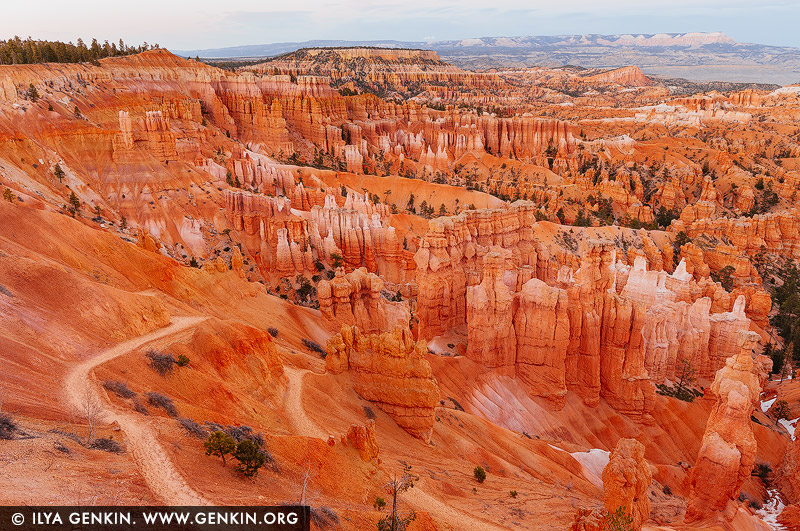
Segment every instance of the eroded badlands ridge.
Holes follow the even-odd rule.
[[[679,98],[634,67],[607,72],[542,69],[473,73],[446,64],[429,52],[313,50],[247,70],[228,72],[156,50],[90,65],[0,66],[0,304],[0,348],[9,367],[2,407],[48,444],[67,445],[81,463],[59,455],[57,466],[86,492],[112,493],[110,468],[122,471],[123,486],[102,502],[169,503],[188,493],[215,503],[293,503],[306,494],[320,514],[334,513],[342,529],[372,529],[382,514],[373,502],[389,479],[409,463],[422,478],[403,500],[418,511],[417,529],[566,527],[572,522],[597,522],[623,507],[639,529],[758,529],[756,502],[786,501],[790,524],[798,502],[792,478],[797,444],[759,406],[762,391],[792,398],[794,380],[768,381],[769,365],[761,353],[785,348],[772,299],[791,278],[789,266],[798,256],[797,166],[797,91],[711,93]],[[95,361],[85,379],[125,421],[120,433],[101,427],[127,450],[113,456],[85,447],[86,429],[63,398],[76,369]],[[245,481],[203,454],[201,439],[213,427],[254,434],[274,459],[255,481]],[[65,486],[35,473],[45,446],[12,439],[14,495],[9,504],[66,500]],[[148,364],[148,350],[186,356],[189,362],[161,375]],[[155,449],[175,469],[160,481],[145,448]],[[473,478],[479,464],[488,474],[484,484]],[[770,490],[752,472],[766,469]]]

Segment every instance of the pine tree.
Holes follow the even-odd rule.
[[[221,457],[223,462],[223,466],[227,465],[225,455],[232,454],[236,449],[236,444],[234,439],[229,435],[221,431],[216,431],[209,435],[209,436],[203,444],[204,446],[206,455],[217,455]]]

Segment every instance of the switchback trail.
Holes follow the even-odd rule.
[[[149,342],[164,338],[188,329],[206,319],[206,317],[173,317],[170,325],[114,346],[73,367],[68,374],[64,384],[64,391],[68,406],[80,417],[85,417],[85,413],[87,401],[93,401],[99,406],[98,421],[110,423],[116,421],[127,436],[128,447],[151,491],[166,504],[191,506],[196,505],[210,505],[210,502],[190,488],[157,440],[152,429],[145,418],[133,412],[116,408],[104,400],[91,380],[90,374],[93,369],[101,364],[128,353]]]

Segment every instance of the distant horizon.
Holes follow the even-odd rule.
[[[633,0],[608,0],[600,3],[589,0],[574,0],[568,3],[554,3],[541,0],[501,0],[488,7],[479,0],[303,0],[289,4],[272,0],[236,0],[222,6],[215,0],[174,0],[170,2],[141,0],[135,4],[120,4],[110,11],[102,0],[81,0],[67,4],[54,0],[41,0],[34,9],[23,3],[11,3],[4,7],[0,28],[0,38],[27,37],[75,42],[78,38],[158,44],[170,50],[186,51],[318,40],[374,41],[385,40],[420,42],[457,40],[479,35],[513,36],[708,33],[722,32],[741,43],[800,47],[800,35],[795,28],[795,22],[800,19],[800,4],[786,0],[766,0],[757,4],[740,0],[655,0],[645,3]]]
[[[409,49],[430,50],[423,45],[430,44],[456,43],[460,41],[495,39],[555,38],[560,37],[620,37],[629,36],[633,37],[680,36],[697,34],[702,35],[717,35],[730,38],[737,44],[796,48],[800,51],[800,45],[778,45],[755,42],[745,42],[739,41],[720,31],[696,32],[662,32],[652,33],[636,32],[614,33],[564,33],[542,34],[466,36],[453,39],[431,40],[370,39],[366,40],[332,39],[310,39],[302,41],[278,41],[243,44],[223,47],[184,49],[174,49],[161,45],[175,53],[194,54],[200,52],[206,52],[265,47],[265,46],[298,45],[302,48],[320,48],[327,47],[336,48],[359,47],[398,48]],[[411,45],[419,47],[410,49]],[[315,45],[309,43],[324,43]],[[338,45],[333,43],[343,43]]]

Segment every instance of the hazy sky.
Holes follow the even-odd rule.
[[[443,40],[469,37],[601,33],[644,33],[706,31],[722,31],[741,42],[799,46],[800,0],[612,0],[608,1],[588,0],[401,0],[376,1],[334,0],[135,0],[130,2],[102,0],[38,0],[34,2],[3,0],[0,6],[0,39],[15,36],[75,41],[76,37],[116,40],[121,37],[129,43],[159,43],[164,47],[183,50],[318,39],[367,40],[385,39],[404,40]]]

